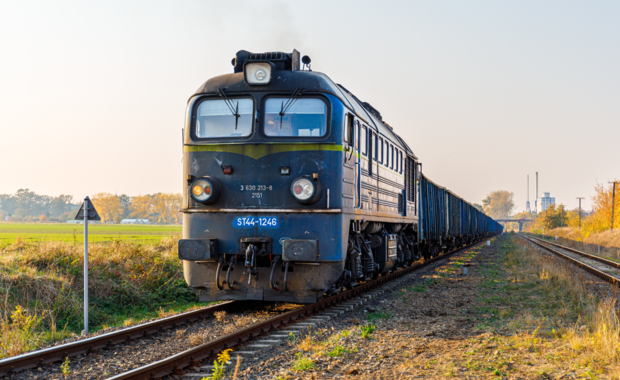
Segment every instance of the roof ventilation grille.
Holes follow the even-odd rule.
[[[287,70],[296,71],[300,70],[300,54],[296,49],[291,53],[277,52],[257,53],[253,53],[243,50],[237,52],[236,57],[232,59],[232,64],[234,67],[234,73],[238,73],[243,72],[243,69],[245,62],[253,61],[268,62],[272,62],[275,66],[277,70]]]

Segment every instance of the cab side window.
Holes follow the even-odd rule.
[[[399,153],[398,148],[395,148],[395,161],[394,168],[396,172],[398,172],[399,166]]]
[[[371,149],[374,147],[374,161],[378,161],[378,158],[379,150],[377,142],[378,140],[377,134],[373,132],[372,136],[373,142]]]
[[[389,163],[390,159],[389,154],[389,144],[386,140],[384,145],[385,152],[385,156],[384,165],[387,167],[389,167]]]
[[[344,138],[346,142],[350,145],[352,145],[355,140],[354,135],[354,117],[351,113],[346,115],[345,129]]]
[[[368,142],[368,130],[366,126],[363,126],[362,131],[361,142],[362,148],[362,152],[364,155],[368,155],[368,148],[367,150]]]

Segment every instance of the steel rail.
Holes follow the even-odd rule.
[[[568,247],[555,243],[547,241],[543,239],[537,238],[532,236],[528,236],[529,238],[540,241],[577,254],[602,263],[611,266],[613,266],[620,269],[620,263],[606,259],[596,255],[594,255],[581,251]]]
[[[620,287],[620,279],[612,276],[602,271],[584,263],[583,262],[564,254],[537,241],[530,237],[523,235],[519,234],[523,239],[537,245],[561,258],[565,259],[577,266],[602,279],[603,280]],[[548,243],[546,242],[543,240],[544,243]]]
[[[408,267],[378,278],[360,285],[352,289],[324,299],[312,304],[285,313],[214,340],[141,367],[111,377],[107,380],[134,380],[157,379],[169,374],[183,375],[185,366],[201,366],[199,361],[211,357],[225,349],[242,344],[254,338],[279,328],[289,323],[306,317],[341,302],[357,296],[365,292],[438,261],[444,259],[464,250],[471,248],[482,242],[478,241],[469,245],[454,250],[423,262],[417,262]]]
[[[75,356],[112,345],[121,343],[129,340],[138,338],[180,325],[196,321],[216,312],[227,308],[234,301],[229,301],[160,319],[131,327],[68,343],[30,352],[20,355],[0,360],[0,377],[12,372],[16,372],[36,367],[40,365],[60,361],[67,357]]]

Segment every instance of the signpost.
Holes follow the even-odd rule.
[[[77,213],[74,220],[83,220],[84,224],[84,330],[82,331],[82,335],[88,334],[88,313],[89,309],[88,304],[88,221],[100,221],[100,218],[89,197],[87,196]]]

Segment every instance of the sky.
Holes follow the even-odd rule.
[[[230,61],[240,49],[256,52],[297,50],[312,58],[312,70],[323,72],[380,111],[384,119],[403,137],[423,163],[425,175],[471,202],[479,202],[494,189],[515,192],[516,213],[525,210],[527,173],[530,177],[530,199],[533,208],[535,171],[539,173],[539,193],[547,192],[571,209],[577,206],[576,196],[586,197],[581,206],[590,209],[594,185],[620,176],[620,1],[362,1],[118,1],[0,1],[0,193],[13,193],[22,187],[47,195],[72,194],[76,201],[99,192],[133,195],[182,191],[181,136],[187,99],[210,77],[233,72]]]

